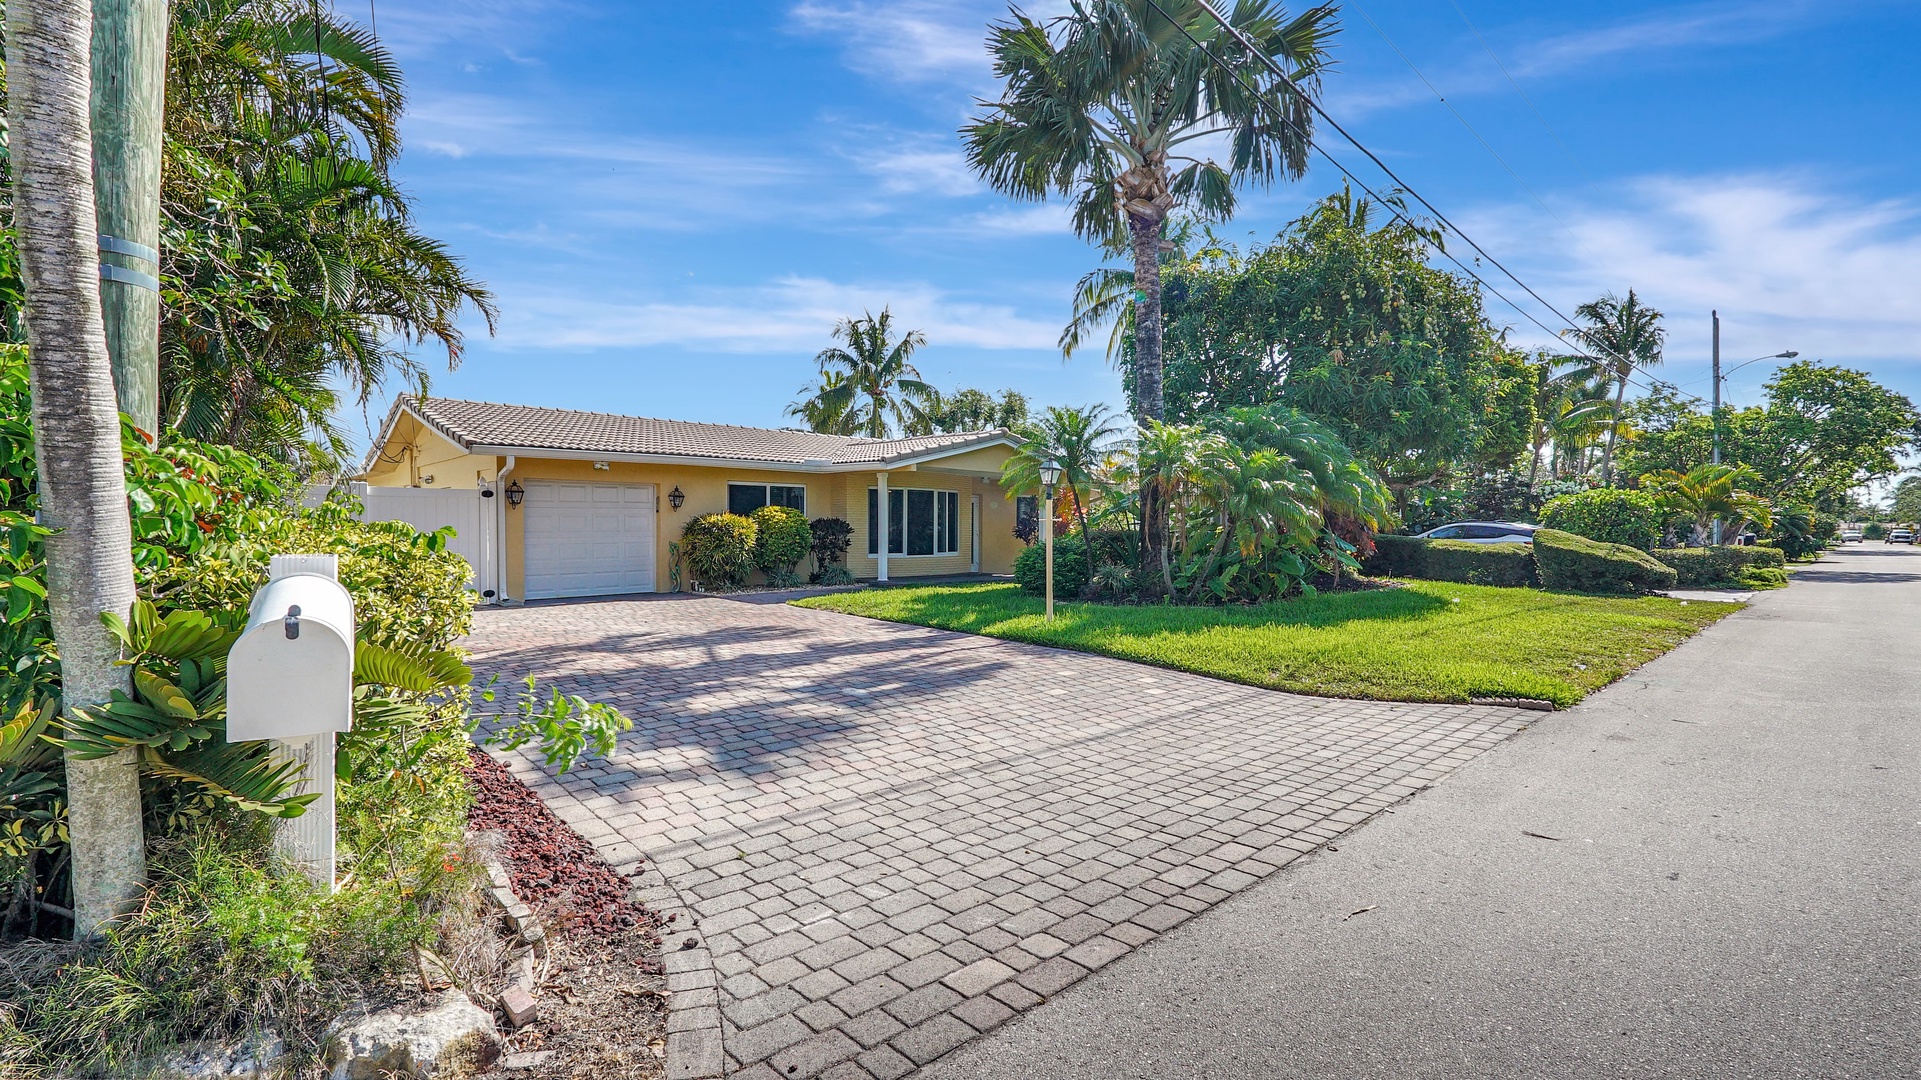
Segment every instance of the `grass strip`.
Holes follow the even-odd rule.
[[[1527,697],[1570,706],[1742,606],[1651,597],[1609,597],[1410,580],[1400,588],[1330,594],[1257,606],[1219,608],[1058,603],[1055,623],[1043,622],[1041,601],[1007,583],[873,589],[794,601],[799,606],[1077,650],[1281,690],[1317,695],[1394,701],[1463,702],[1480,697]]]

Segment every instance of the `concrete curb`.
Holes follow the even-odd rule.
[[[698,916],[664,875],[649,862],[636,872],[625,871],[636,884],[629,898],[661,916],[662,963],[667,982],[668,1006],[665,1070],[666,1080],[716,1080],[724,1075],[724,1057],[716,975],[712,954],[699,927]]]

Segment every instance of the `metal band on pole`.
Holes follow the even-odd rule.
[[[98,246],[100,251],[119,255],[144,261],[158,267],[159,251],[153,247],[102,233],[98,235]]]
[[[154,275],[102,262],[99,266],[99,275],[102,280],[136,286],[157,293],[159,292],[159,281]]]

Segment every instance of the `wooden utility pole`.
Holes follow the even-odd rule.
[[[167,0],[93,0],[91,120],[101,284],[101,304],[118,405],[152,441],[159,432],[159,328],[158,259],[162,138],[168,18]]]

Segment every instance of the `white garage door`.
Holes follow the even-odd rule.
[[[524,486],[525,595],[528,599],[648,592],[655,590],[655,498],[653,486],[528,480]]]

